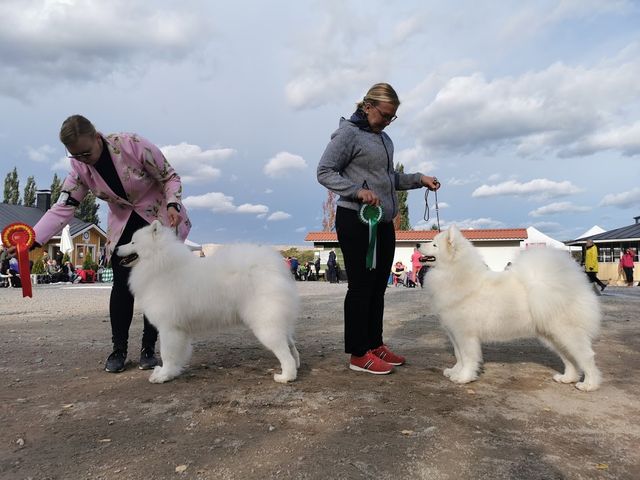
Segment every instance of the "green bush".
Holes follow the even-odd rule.
[[[43,261],[41,257],[34,262],[31,273],[36,274],[44,274],[46,270]]]

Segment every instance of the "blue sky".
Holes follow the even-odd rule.
[[[634,1],[596,0],[475,2],[397,1],[239,1],[229,2],[113,0],[4,0],[0,1],[0,175],[17,166],[23,188],[27,175],[34,175],[39,188],[48,188],[54,173],[65,176],[68,165],[56,136],[65,117],[81,112],[103,132],[135,131],[160,146],[184,180],[185,200],[194,224],[190,239],[202,243],[250,242],[302,244],[306,231],[320,230],[325,191],[315,180],[316,165],[341,116],[348,116],[372,83],[390,82],[402,98],[397,120],[386,130],[395,142],[396,159],[409,170],[438,176],[443,185],[439,193],[441,223],[468,228],[509,228],[533,226],[560,241],[574,238],[595,224],[609,230],[632,223],[640,204],[640,4]],[[410,221],[415,228],[425,228],[423,191],[409,193]]]

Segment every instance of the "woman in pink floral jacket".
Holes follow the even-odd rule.
[[[157,147],[139,135],[123,133],[106,135],[99,133],[88,119],[77,114],[64,120],[60,132],[60,139],[67,149],[71,160],[71,171],[63,183],[60,196],[56,203],[34,227],[37,244],[43,244],[60,232],[73,216],[76,208],[89,191],[107,203],[109,207],[106,254],[112,261],[114,278],[110,301],[110,314],[112,331],[113,351],[106,361],[105,370],[109,372],[123,371],[127,355],[128,334],[133,314],[134,299],[128,288],[129,269],[122,267],[118,256],[114,253],[115,247],[129,242],[134,232],[156,219],[168,226],[175,228],[179,237],[185,239],[192,225],[181,203],[182,188],[180,178]],[[139,368],[144,369],[152,368],[158,363],[155,357],[156,329],[145,319]]]

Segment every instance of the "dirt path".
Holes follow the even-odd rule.
[[[110,351],[107,309],[109,289],[52,287],[36,288],[33,299],[22,299],[19,290],[0,289],[0,479],[286,479],[640,479],[640,403],[638,399],[640,375],[640,289],[609,288],[601,299],[605,315],[602,335],[594,345],[604,380],[601,390],[589,394],[551,381],[561,362],[534,341],[485,347],[485,370],[479,381],[465,386],[454,385],[440,373],[453,362],[452,350],[420,290],[391,288],[387,296],[386,341],[410,360],[390,376],[377,377],[349,372],[342,348],[342,301],[346,286],[311,282],[299,284],[304,310],[298,321],[298,344],[303,363],[297,382],[282,386],[271,379],[277,360],[241,328],[195,344],[192,366],[180,379],[164,385],[151,385],[135,363],[118,376],[103,372],[103,360]],[[134,320],[131,351],[136,354],[142,321],[138,314]]]

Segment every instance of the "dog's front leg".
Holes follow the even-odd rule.
[[[189,337],[183,332],[173,329],[159,329],[160,345],[160,351],[163,365],[155,368],[148,380],[152,383],[163,383],[171,380],[178,376],[183,370],[190,360],[192,348]]]
[[[451,331],[447,330],[447,333],[452,344],[454,349],[454,354],[456,359],[456,363],[453,367],[444,369],[442,374],[448,378],[450,378],[452,374],[457,374],[458,371],[462,369],[462,365],[463,365],[461,356],[457,341],[455,337]]]
[[[450,374],[449,378],[456,383],[468,383],[478,379],[478,370],[482,359],[481,344],[478,338],[462,338],[459,336],[455,338],[458,347],[461,362],[459,361],[455,368],[461,363],[461,368],[458,369]]]

